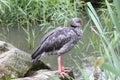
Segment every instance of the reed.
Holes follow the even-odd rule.
[[[99,17],[96,12],[92,5],[88,1],[87,6],[87,10],[88,14],[92,20],[95,25],[95,28],[94,26],[90,27],[93,29],[94,34],[96,34],[99,38],[99,44],[96,45],[100,48],[97,49],[101,55],[101,59],[103,59],[99,61],[99,67],[103,69],[104,71],[105,76],[104,79],[106,80],[110,79],[111,80],[115,80],[119,79],[120,73],[120,67],[119,69],[120,61],[119,63],[120,57],[120,49],[119,51],[120,45],[120,40],[119,42],[120,36],[120,26],[119,28],[120,21],[119,23],[120,16],[119,11],[120,13],[119,4],[118,6],[119,1],[118,0],[114,0],[113,2],[114,3],[110,5],[110,3],[106,0],[106,2],[107,8],[105,12],[102,12],[102,14],[100,18]],[[94,42],[94,38],[92,41]]]

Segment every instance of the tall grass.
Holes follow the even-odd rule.
[[[119,27],[120,21],[119,23],[120,16],[119,11],[120,13],[119,4],[118,6],[119,1],[118,0],[114,0],[113,4],[108,2],[107,0],[106,1],[107,9],[104,9],[107,11],[103,12],[102,13],[100,20],[96,12],[91,4],[91,3],[88,2],[87,5],[87,9],[88,13],[92,20],[95,25],[95,27],[92,26],[92,28],[95,34],[99,37],[99,41],[100,41],[98,45],[96,46],[99,46],[98,50],[101,55],[102,59],[102,60],[99,61],[99,67],[101,67],[104,71],[103,75],[104,74],[105,75],[104,78],[106,80],[118,80],[120,77],[120,69],[119,67],[120,63],[119,59],[120,61],[120,39],[119,41],[120,37],[120,25]],[[94,43],[94,40],[93,41]]]
[[[35,40],[35,35],[37,35],[36,37],[38,37],[44,29],[44,33],[48,32],[51,29],[57,27],[55,26],[66,25],[68,24],[68,19],[72,18],[73,17],[81,16],[81,14],[82,10],[80,8],[83,6],[82,1],[77,0],[73,1],[69,0],[66,1],[62,0],[29,0],[0,0],[0,27],[7,27],[9,29],[11,27],[18,27],[18,29],[22,27],[24,27],[23,31],[24,30],[26,34],[26,40],[28,44],[28,47],[34,47]],[[36,28],[37,27],[39,27],[40,30],[36,30],[40,32],[38,32],[32,28]],[[33,29],[33,30],[31,32],[31,29]],[[30,33],[32,32],[32,34]]]
[[[45,0],[0,0],[0,13],[1,11],[0,17],[1,21],[0,19],[1,26],[5,27],[6,26],[15,26],[20,27],[25,26],[27,27],[32,26],[45,25],[49,22],[52,22],[52,20],[56,21],[52,23],[58,23],[62,22],[62,21],[72,17],[77,17],[78,13],[80,16],[80,10],[79,8],[83,5],[81,4],[82,2],[78,0],[74,1],[66,0],[68,1],[58,0],[51,0],[53,1]]]

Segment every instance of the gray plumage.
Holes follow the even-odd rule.
[[[82,20],[79,18],[74,18],[69,22],[71,22],[71,26],[67,27],[58,27],[54,29],[45,35],[42,39],[39,46],[36,50],[31,57],[32,57],[32,62],[34,62],[40,58],[41,56],[50,55],[61,55],[71,50],[76,43],[78,42],[82,35],[82,31],[80,27],[82,24]]]

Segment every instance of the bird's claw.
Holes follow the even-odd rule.
[[[58,71],[55,73],[59,76],[58,77],[62,78],[66,78],[70,79],[69,73],[71,70],[71,68],[66,67],[64,68],[63,68],[62,72]]]
[[[67,74],[69,73],[61,72],[59,72],[58,75],[60,78],[65,78],[65,77],[69,79],[71,77]]]

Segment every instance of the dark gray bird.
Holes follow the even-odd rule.
[[[68,27],[58,27],[54,29],[45,35],[42,39],[39,46],[36,50],[32,55],[31,58],[32,56],[32,62],[34,62],[40,58],[41,56],[50,55],[56,55],[60,56],[58,58],[58,72],[60,73],[64,72],[64,69],[62,69],[62,64],[61,55],[71,50],[76,43],[78,42],[82,35],[82,31],[80,27],[82,26],[82,20],[79,18],[73,18],[70,20],[70,24],[72,24]]]

